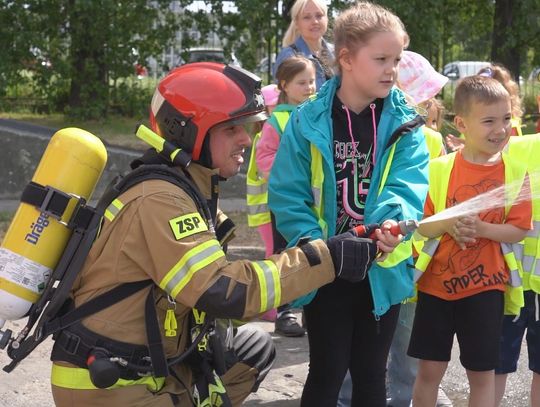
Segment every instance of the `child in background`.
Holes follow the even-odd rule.
[[[255,153],[257,144],[261,136],[261,131],[259,130],[254,137],[252,145],[246,180],[247,193],[248,223],[249,227],[256,227],[265,246],[265,258],[270,257],[273,253],[273,237],[270,214],[267,204],[268,199],[267,184],[266,178],[262,176],[256,164]],[[279,91],[276,84],[271,84],[262,87],[261,92],[263,96],[268,115],[271,115],[278,102],[279,95]],[[273,309],[261,315],[261,319],[274,322],[278,313]]]
[[[507,207],[487,210],[475,215],[465,215],[438,222],[421,224],[417,232],[431,240],[427,241],[416,262],[418,299],[408,355],[419,359],[419,369],[413,392],[413,405],[417,407],[431,407],[435,405],[439,386],[451,356],[453,338],[456,334],[460,347],[460,359],[467,372],[470,388],[469,406],[494,406],[495,383],[494,370],[498,363],[499,341],[504,310],[516,313],[523,304],[523,292],[518,285],[519,274],[511,244],[521,241],[531,226],[531,199],[515,202],[519,192],[510,187],[506,192]],[[454,104],[456,128],[465,135],[465,146],[461,151],[430,161],[429,193],[424,216],[428,217],[445,209],[502,185],[520,183],[527,187],[525,164],[501,153],[510,136],[512,114],[510,96],[501,83],[494,79],[477,75],[463,79],[456,88]]]
[[[273,245],[272,230],[270,216],[267,206],[267,182],[266,177],[261,174],[256,162],[256,155],[257,145],[261,137],[262,130],[254,136],[247,174],[247,195],[248,217],[248,224],[251,228],[256,226],[265,246],[265,259],[273,254]],[[279,91],[276,84],[271,84],[261,88],[268,115],[271,115],[278,102],[279,95]]]
[[[444,107],[441,101],[434,97],[420,104],[420,107],[424,108],[427,112],[426,121],[426,126],[438,132],[439,132],[442,126],[443,119],[444,115]]]
[[[290,57],[282,62],[277,69],[276,76],[280,93],[278,103],[270,117],[263,126],[260,139],[256,149],[256,163],[263,177],[267,179],[274,162],[275,157],[282,135],[291,113],[298,105],[315,93],[315,67],[312,61],[302,55]],[[298,322],[289,305],[282,305],[278,310],[275,326],[275,332],[281,335],[291,337],[296,337],[305,335],[305,330]],[[286,243],[281,235],[276,231],[274,221],[272,217],[273,245],[271,253],[278,253],[286,247]],[[294,160],[294,157],[289,157],[289,160]]]
[[[440,132],[442,125],[444,114],[444,107],[441,101],[434,97],[419,104],[419,107],[427,112],[425,128],[424,129],[424,133],[430,154],[430,159],[446,154],[446,150],[444,144],[443,137]]]
[[[402,91],[395,88],[398,66],[404,48],[408,43],[408,36],[400,19],[382,6],[360,1],[337,17],[334,27],[334,38],[338,75],[326,82],[315,98],[303,104],[293,112],[282,138],[269,179],[269,204],[279,230],[292,247],[301,239],[328,238],[359,225],[381,225],[375,232],[381,256],[374,262],[375,252],[365,264],[367,275],[362,281],[344,284],[333,282],[314,293],[297,301],[296,305],[303,305],[308,328],[309,352],[309,370],[300,406],[335,407],[342,382],[349,368],[353,383],[352,406],[386,407],[385,371],[388,352],[398,317],[401,301],[413,295],[410,241],[400,244],[404,236],[393,236],[388,229],[400,220],[421,218],[427,187],[427,166],[429,157],[421,130],[423,120],[406,102]]]
[[[442,136],[438,131],[442,122],[442,104],[434,98],[441,90],[448,81],[448,78],[440,74],[434,69],[426,58],[419,54],[411,51],[404,51],[400,63],[399,68],[398,87],[403,90],[413,106],[417,106],[427,113],[426,119],[426,125],[423,129],[424,134],[430,155],[430,159],[435,158],[445,153],[444,144]]]

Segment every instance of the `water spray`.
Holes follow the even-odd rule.
[[[439,222],[454,218],[470,215],[475,215],[488,210],[507,206],[510,197],[515,197],[512,203],[514,205],[529,200],[533,200],[540,199],[540,169],[527,175],[524,181],[520,180],[505,184],[493,189],[473,197],[454,206],[433,215],[418,222],[415,220],[404,220],[393,226],[389,229],[390,233],[396,236],[400,234],[405,235],[415,231],[421,224]],[[357,236],[361,236],[365,234],[366,230],[366,225],[358,225],[353,229]],[[368,237],[375,240],[375,230]],[[535,185],[531,186],[531,179],[536,181]]]

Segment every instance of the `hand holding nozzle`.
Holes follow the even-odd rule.
[[[388,230],[393,236],[406,235],[412,232],[417,229],[419,225],[416,220],[403,220],[385,229],[383,225],[384,230]],[[374,240],[378,240],[377,238],[376,231],[381,229],[378,224],[370,224],[366,225],[359,225],[352,229],[356,235],[360,237],[367,237]]]
[[[386,258],[402,240],[404,235],[406,235],[414,231],[419,225],[416,220],[403,220],[399,222],[396,222],[392,220],[387,220],[380,226],[376,224],[360,225],[356,226],[353,231],[357,236],[366,237],[375,241],[379,251],[378,262],[384,261]]]

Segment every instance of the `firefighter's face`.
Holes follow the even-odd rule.
[[[228,178],[238,173],[244,161],[244,157],[245,149],[251,145],[251,140],[249,135],[243,125],[229,125],[225,124],[211,129],[209,133],[210,139],[209,141],[212,160],[212,167],[219,169],[219,174],[224,178]]]

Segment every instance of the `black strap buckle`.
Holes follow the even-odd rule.
[[[44,186],[34,182],[30,182],[24,189],[21,199],[22,202],[35,206],[39,211],[48,215],[57,220],[61,219],[70,201],[73,196],[58,189],[51,186]]]
[[[41,204],[38,209],[43,212],[58,220],[61,219],[70,200],[71,196],[68,194],[55,188],[50,186],[45,186],[46,194]]]

